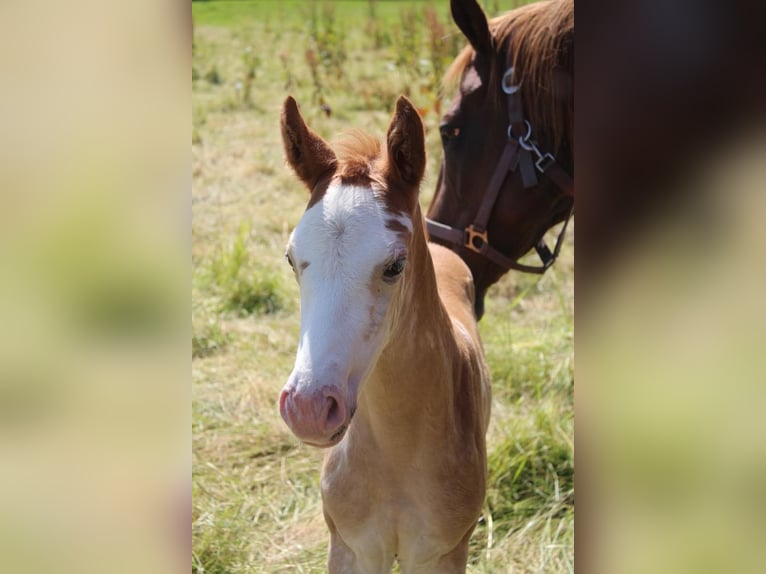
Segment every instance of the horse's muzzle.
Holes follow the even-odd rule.
[[[327,385],[317,390],[299,390],[288,385],[282,390],[279,400],[280,414],[293,433],[302,441],[313,446],[324,447],[334,446],[342,438],[350,421],[350,413],[340,389],[334,386]]]

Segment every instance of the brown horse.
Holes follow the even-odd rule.
[[[448,70],[445,84],[457,90],[440,128],[444,151],[436,192],[427,214],[429,238],[448,246],[462,256],[473,273],[476,290],[476,316],[482,318],[486,290],[510,269],[541,273],[554,262],[563,237],[563,228],[553,252],[543,243],[543,235],[553,226],[570,218],[574,203],[573,83],[574,79],[574,8],[572,0],[548,0],[523,6],[489,22],[476,0],[451,0],[454,21],[470,42]],[[534,247],[543,261],[538,267],[519,264],[518,259]]]
[[[385,149],[371,137],[356,132],[335,146],[337,153],[305,124],[292,97],[285,101],[280,121],[288,161],[310,192],[308,207],[289,239],[287,255],[301,290],[301,332],[295,366],[278,400],[283,419],[299,439],[314,446],[328,447],[321,480],[324,515],[330,531],[329,566],[330,573],[388,572],[397,558],[402,572],[465,573],[469,540],[484,502],[486,475],[486,435],[490,406],[489,376],[473,312],[473,286],[470,271],[458,256],[439,245],[427,244],[424,220],[417,199],[426,160],[422,121],[410,102],[401,96],[390,125]]]

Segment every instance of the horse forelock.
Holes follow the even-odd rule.
[[[410,200],[410,194],[401,189],[392,189],[385,175],[388,169],[389,158],[387,152],[383,149],[379,140],[360,130],[352,129],[341,135],[333,144],[338,160],[338,167],[335,173],[334,178],[344,184],[371,188],[372,192],[385,204],[388,211],[394,214],[408,213],[411,209]]]
[[[489,21],[489,26],[495,42],[496,53],[489,71],[489,85],[495,87],[489,90],[490,102],[494,109],[500,108],[505,96],[500,89],[500,82],[506,67],[507,54],[511,54],[515,81],[519,84],[524,110],[538,138],[547,142],[555,155],[565,143],[573,150],[574,18],[574,5],[572,0],[547,0],[523,6]],[[456,58],[446,73],[443,83],[444,90],[451,93],[457,89],[466,71],[474,61],[475,51],[469,44]]]
[[[354,129],[344,133],[337,141],[333,142],[335,151],[339,161],[339,165],[336,175],[343,183],[352,184],[362,184],[369,183],[375,179],[375,165],[381,153],[381,145],[379,140],[359,130]]]

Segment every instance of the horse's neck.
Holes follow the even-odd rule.
[[[451,374],[455,357],[455,342],[451,319],[439,297],[433,262],[426,242],[421,212],[417,209],[413,223],[413,235],[404,283],[397,299],[393,301],[393,324],[387,343],[362,391],[358,415],[366,419],[370,430],[382,441],[404,437],[411,441],[421,434],[418,427],[425,424],[434,430],[440,426],[449,424],[453,409],[454,393]]]

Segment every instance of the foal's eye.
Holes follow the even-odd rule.
[[[385,267],[383,275],[385,281],[392,282],[401,274],[404,269],[407,258],[401,257],[396,260]]]
[[[443,142],[446,143],[449,141],[454,140],[458,138],[461,132],[460,128],[447,124],[442,124],[440,127],[440,134]]]

